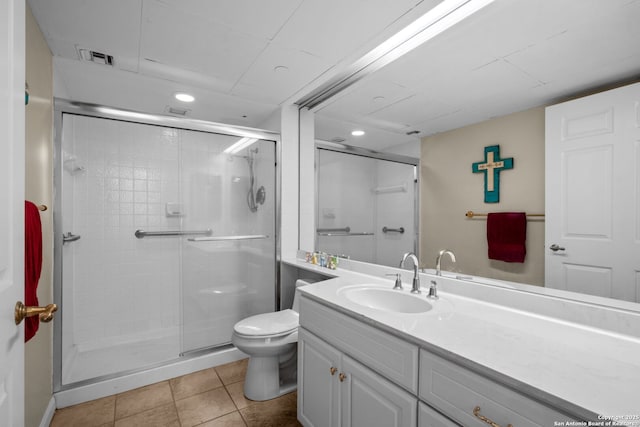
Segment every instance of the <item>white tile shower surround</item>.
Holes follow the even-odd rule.
[[[250,214],[245,201],[249,167],[245,159],[219,155],[228,144],[212,143],[212,139],[224,136],[86,117],[65,117],[63,148],[66,158],[74,158],[73,166],[84,167],[84,171],[65,170],[63,180],[64,230],[83,236],[79,241],[64,246],[63,339],[64,379],[76,381],[104,374],[109,363],[90,362],[95,355],[114,346],[125,345],[135,336],[158,337],[156,343],[149,341],[134,350],[136,354],[118,353],[117,370],[130,369],[167,360],[167,354],[177,349],[170,358],[174,358],[182,351],[229,342],[232,323],[250,313],[273,310],[273,285],[261,277],[275,277],[274,268],[265,257],[237,255],[249,249],[240,244],[220,245],[206,244],[196,248],[182,247],[180,239],[172,238],[137,239],[132,235],[136,229],[158,230],[169,229],[213,229],[218,233],[257,233],[265,228],[273,235],[273,214],[267,206],[255,214]],[[257,296],[258,302],[247,304],[226,299],[224,304],[207,302],[207,297],[219,297],[211,289],[218,284],[252,289],[244,295]],[[167,217],[165,210],[166,203],[179,203],[185,211],[184,217]],[[267,173],[269,161],[256,161],[256,176]],[[266,179],[267,194],[273,195],[274,183]],[[175,332],[183,326],[186,339],[181,349],[181,336]],[[264,276],[256,271],[265,267]],[[248,261],[256,267],[246,268]],[[182,312],[181,300],[186,304]],[[230,299],[242,299],[237,295]]]

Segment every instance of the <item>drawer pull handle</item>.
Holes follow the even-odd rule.
[[[336,374],[334,373],[336,373],[338,369],[335,367],[330,367],[330,373],[332,376]]]
[[[475,417],[488,424],[492,427],[500,427],[500,425],[494,422],[488,418],[480,414],[481,407],[477,406],[473,409],[473,414]],[[508,424],[508,426],[506,427],[513,427],[512,424]]]
[[[339,381],[343,383],[346,378],[347,377],[346,374],[342,373],[340,373],[339,376]]]

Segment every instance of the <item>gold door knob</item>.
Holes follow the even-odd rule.
[[[21,301],[18,301],[15,306],[15,310],[14,315],[16,325],[20,324],[24,318],[30,317],[38,315],[41,322],[50,322],[53,318],[54,314],[53,313],[57,311],[57,304],[49,304],[44,307],[34,307],[32,306],[28,307],[24,305]]]
[[[340,382],[344,382],[345,378],[346,380],[347,375],[343,373],[340,373],[339,376],[339,380]]]
[[[331,367],[330,370],[330,372],[332,376],[336,374],[334,373],[336,373],[338,369],[335,367]]]

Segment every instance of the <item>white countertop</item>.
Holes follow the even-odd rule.
[[[431,301],[433,309],[425,313],[414,314],[392,313],[363,306],[345,298],[344,287],[366,284],[391,289],[394,281],[341,269],[333,270],[317,267],[297,259],[284,261],[288,264],[330,276],[335,278],[300,288],[304,295],[393,333],[447,358],[519,390],[537,399],[586,418],[597,419],[597,415],[639,417],[631,420],[620,419],[618,425],[640,425],[640,339],[563,320],[439,290],[440,300]],[[423,294],[416,298],[424,298],[429,283],[423,283]],[[410,285],[405,281],[402,292],[409,293]],[[431,276],[441,282],[454,279]]]

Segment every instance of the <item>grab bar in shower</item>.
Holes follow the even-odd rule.
[[[404,227],[394,228],[389,228],[385,226],[382,229],[383,233],[388,233],[393,232],[403,234],[405,231]]]
[[[336,233],[330,232],[318,232],[319,237],[320,236],[332,237],[345,236],[373,236],[374,234],[375,233],[369,232],[340,232]]]
[[[231,236],[219,236],[207,237],[193,238],[189,238],[188,241],[196,242],[213,241],[228,241],[247,240],[251,240],[266,239],[270,237],[267,235],[235,235]]]
[[[139,239],[146,237],[155,237],[174,236],[195,235],[199,235],[212,236],[212,230],[210,229],[198,231],[166,230],[168,231],[144,231],[139,229],[134,232],[135,236]]]
[[[350,229],[349,225],[345,227],[341,228],[317,228],[317,233],[329,233],[338,232],[349,233],[351,229]]]

